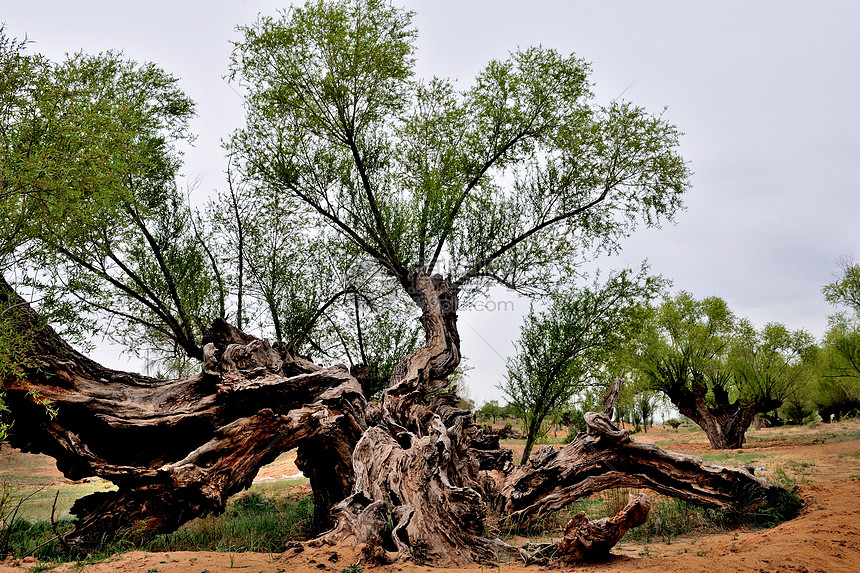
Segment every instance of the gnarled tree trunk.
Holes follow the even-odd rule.
[[[399,363],[379,404],[367,404],[358,381],[342,365],[326,368],[242,333],[223,322],[216,322],[206,340],[203,372],[189,379],[162,381],[106,369],[76,352],[47,327],[40,327],[34,313],[19,299],[24,325],[34,343],[32,360],[19,377],[3,381],[15,424],[11,440],[16,447],[56,457],[60,471],[74,479],[96,474],[117,484],[120,491],[88,495],[73,506],[79,522],[65,540],[83,549],[124,527],[143,532],[170,531],[192,517],[223,510],[228,496],[248,486],[259,468],[287,449],[299,447],[299,465],[312,482],[318,526],[334,525],[317,543],[356,542],[370,559],[383,562],[406,558],[433,565],[454,565],[515,557],[540,561],[589,559],[607,553],[627,529],[644,521],[649,506],[645,496],[636,497],[618,516],[590,523],[583,515],[572,519],[558,544],[516,547],[484,536],[490,513],[510,529],[526,528],[539,516],[592,493],[615,487],[642,487],[712,507],[728,507],[748,502],[751,492],[764,501],[783,491],[743,470],[719,468],[694,457],[668,453],[655,446],[633,442],[603,414],[587,414],[588,431],[562,449],[541,448],[525,466],[514,467],[510,451],[499,447],[498,437],[484,434],[469,411],[460,410],[446,380],[460,362],[456,288],[443,277],[412,273],[404,285],[421,310],[426,344]],[[53,402],[59,414],[51,420],[32,391]],[[4,283],[1,296],[14,296]]]

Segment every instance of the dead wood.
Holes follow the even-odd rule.
[[[142,534],[171,531],[189,519],[212,512],[221,513],[229,496],[250,486],[259,468],[291,448],[303,447],[302,465],[323,508],[341,500],[352,491],[352,449],[366,427],[364,420],[365,403],[360,387],[344,366],[321,367],[282,348],[274,349],[266,342],[247,335],[220,320],[214,324],[206,340],[202,373],[187,379],[161,380],[104,368],[70,347],[4,284],[0,296],[12,296],[20,314],[22,331],[33,343],[34,355],[21,376],[3,380],[13,428],[9,442],[23,451],[51,455],[66,477],[73,480],[95,475],[115,483],[119,491],[98,493],[79,499],[71,510],[80,520],[64,540],[74,547],[87,548],[119,530],[131,529]],[[52,419],[39,402],[49,400],[58,413]],[[318,513],[320,525],[330,525],[327,510]]]
[[[714,465],[698,457],[666,451],[656,445],[632,441],[627,431],[617,429],[606,415],[592,412],[585,415],[588,430],[562,449],[542,448],[526,465],[515,468],[509,473],[500,495],[499,506],[506,524],[514,529],[527,528],[542,515],[562,508],[583,496],[612,488],[643,488],[702,506],[725,510],[739,509],[754,499],[764,503],[783,494],[785,490],[773,485],[744,468],[733,469]]]

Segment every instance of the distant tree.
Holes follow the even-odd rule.
[[[526,441],[522,462],[527,461],[535,441],[540,435],[543,422],[554,413],[565,407],[573,396],[582,391],[604,364],[611,360],[613,352],[635,334],[639,326],[643,306],[655,296],[662,285],[662,281],[645,275],[644,269],[637,274],[627,270],[612,274],[604,284],[595,282],[591,287],[555,295],[549,308],[541,313],[533,308],[523,323],[516,356],[509,361],[507,378],[500,388],[522,416]]]
[[[821,372],[813,391],[812,402],[824,421],[838,420],[847,414],[860,413],[860,329],[844,315],[831,316],[831,324],[825,336],[821,356]]]
[[[654,421],[655,405],[655,401],[653,395],[648,392],[641,392],[635,397],[634,408],[642,424],[643,431],[647,432],[648,428],[653,425]]]
[[[647,330],[640,340],[636,361],[637,369],[649,386],[664,393],[680,412],[702,427],[714,449],[741,448],[744,436],[756,413],[770,411],[780,406],[794,384],[802,377],[805,366],[802,357],[812,346],[812,337],[803,331],[791,332],[782,325],[771,323],[758,332],[746,321],[736,319],[722,299],[713,296],[698,301],[683,291],[674,298],[666,298],[652,316]]]
[[[485,420],[483,421],[490,420],[494,425],[496,423],[497,419],[501,417],[502,409],[499,405],[497,400],[491,400],[486,402],[478,409],[477,413],[480,419]]]
[[[803,357],[805,365],[802,374],[788,390],[783,399],[782,404],[778,410],[778,415],[785,423],[797,425],[802,423],[815,413],[818,408],[815,402],[816,390],[821,379],[826,352],[821,348],[815,347],[808,350]]]

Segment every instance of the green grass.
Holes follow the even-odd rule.
[[[308,539],[312,532],[313,506],[312,496],[277,498],[269,498],[257,493],[249,493],[236,500],[222,516],[211,516],[192,521],[173,533],[159,536],[147,543],[145,549],[151,551],[200,551],[243,552],[248,551],[281,553],[288,541]]]
[[[781,485],[788,488],[771,499],[751,497],[738,505],[744,509],[737,511],[721,511],[697,506],[682,500],[657,496],[651,499],[652,505],[645,523],[628,531],[622,539],[650,543],[656,541],[667,543],[678,537],[724,532],[739,527],[770,527],[796,516],[802,506],[802,500],[794,493],[790,477]],[[625,507],[628,502],[630,490],[625,489],[613,489],[578,501],[567,508],[563,513],[564,520],[583,510],[590,519],[598,519],[615,515]],[[744,492],[739,492],[740,497],[744,496]]]
[[[268,482],[261,482],[255,483],[246,491],[270,497],[289,493],[296,488],[303,486],[309,486],[310,482],[308,478],[296,478],[292,479],[284,479]]]
[[[28,499],[19,508],[18,516],[32,520],[46,520],[50,518],[55,496],[58,492],[55,518],[71,518],[69,511],[77,499],[95,492],[116,490],[117,488],[108,482],[100,480],[98,482],[78,484],[74,483],[65,484],[61,487],[47,487],[41,488],[30,486],[14,488],[12,495],[12,501],[16,503],[25,497]]]
[[[848,441],[860,441],[860,430],[824,429],[828,425],[818,425],[819,430],[815,432],[803,434],[799,436],[793,436],[789,439],[801,444],[808,443],[812,437],[815,443],[827,444],[840,443]]]
[[[289,493],[296,484],[283,484],[277,489],[274,484],[265,484],[269,487],[270,498],[257,492],[248,492],[231,500],[226,511],[222,515],[199,518],[185,524],[179,530],[144,541],[134,539],[131,535],[119,535],[111,542],[98,547],[87,556],[88,561],[103,559],[113,554],[133,550],[158,552],[175,551],[219,551],[240,552],[249,551],[279,553],[285,550],[285,544],[290,540],[305,540],[311,535],[313,518],[313,499],[304,489]],[[3,532],[8,538],[9,553],[19,557],[32,555],[43,561],[64,562],[80,558],[80,555],[72,554],[57,541],[49,521],[18,518]],[[74,523],[73,519],[60,519],[56,530],[61,533],[71,529]]]
[[[552,436],[552,432],[536,439],[535,444],[538,445],[552,445],[565,444],[567,435]],[[525,442],[523,439],[523,446]]]

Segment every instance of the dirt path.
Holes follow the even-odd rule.
[[[759,531],[741,531],[674,540],[670,543],[618,544],[608,561],[582,565],[573,569],[578,573],[662,573],[685,572],[732,573],[736,572],[775,573],[860,573],[860,422],[841,425],[842,433],[836,434],[827,427],[752,431],[743,452],[766,470],[778,467],[800,482],[800,493],[807,503],[800,516],[775,528]],[[351,547],[297,550],[290,550],[281,555],[245,553],[180,552],[156,553],[130,552],[96,564],[65,564],[53,570],[59,572],[123,573],[186,572],[230,573],[237,571],[273,573],[286,572],[307,573],[325,571],[338,572],[357,560]],[[699,437],[663,432],[651,432],[637,439],[656,442],[670,449],[703,454],[709,450]],[[428,567],[405,563],[373,569],[381,573],[427,573]],[[546,568],[503,563],[496,571],[511,573],[535,573]],[[490,571],[487,567],[476,566],[472,568],[434,569],[429,571],[442,573]],[[17,567],[0,564],[0,573],[27,570],[36,563],[22,564]]]

